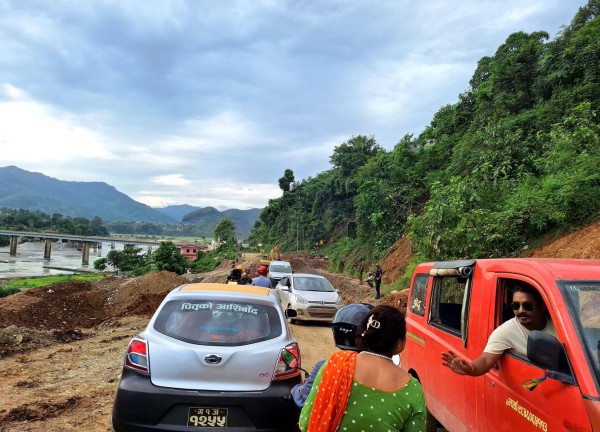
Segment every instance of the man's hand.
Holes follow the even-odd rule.
[[[457,374],[462,375],[473,375],[473,368],[471,364],[464,360],[460,358],[452,351],[450,351],[441,354],[442,365],[447,367]]]

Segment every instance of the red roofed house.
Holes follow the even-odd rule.
[[[180,253],[185,256],[186,256],[189,261],[194,261],[196,258],[197,252],[201,251],[204,252],[208,252],[209,250],[208,246],[203,245],[191,244],[183,244],[185,245],[181,245],[181,248]]]

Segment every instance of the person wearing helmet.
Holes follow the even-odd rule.
[[[252,279],[251,285],[258,286],[260,286],[269,288],[273,288],[271,281],[268,277],[266,277],[268,270],[266,266],[259,266],[258,271],[259,276],[256,277]]]
[[[373,306],[365,303],[354,303],[345,306],[338,311],[334,317],[332,324],[332,329],[334,341],[337,348],[344,350],[359,351],[355,342],[356,330],[361,322],[369,313]],[[293,400],[298,407],[302,407],[309,395],[315,379],[325,360],[322,360],[316,363],[309,376],[304,383],[295,385],[291,392]]]

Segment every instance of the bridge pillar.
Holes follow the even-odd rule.
[[[17,254],[17,246],[19,238],[18,236],[11,236],[10,239],[10,249],[9,254],[12,256],[16,256]]]
[[[152,253],[152,245],[148,245],[147,253],[149,257]]]
[[[89,256],[90,246],[90,242],[83,242],[82,249],[82,265],[89,265]]]
[[[45,239],[44,254],[44,259],[46,260],[50,260],[51,254],[51,243],[52,243],[51,239]]]
[[[110,247],[111,245],[111,250],[114,250],[115,248],[115,242],[111,242]]]
[[[97,244],[97,256],[100,257],[101,257],[102,253],[101,255],[102,249],[102,244],[103,243],[99,242]]]

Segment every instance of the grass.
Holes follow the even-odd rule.
[[[95,282],[106,276],[103,274],[74,274],[72,275],[56,275],[36,277],[20,278],[9,279],[5,282],[0,282],[0,297],[4,297],[18,292],[24,289],[30,289],[70,281],[84,281]]]

